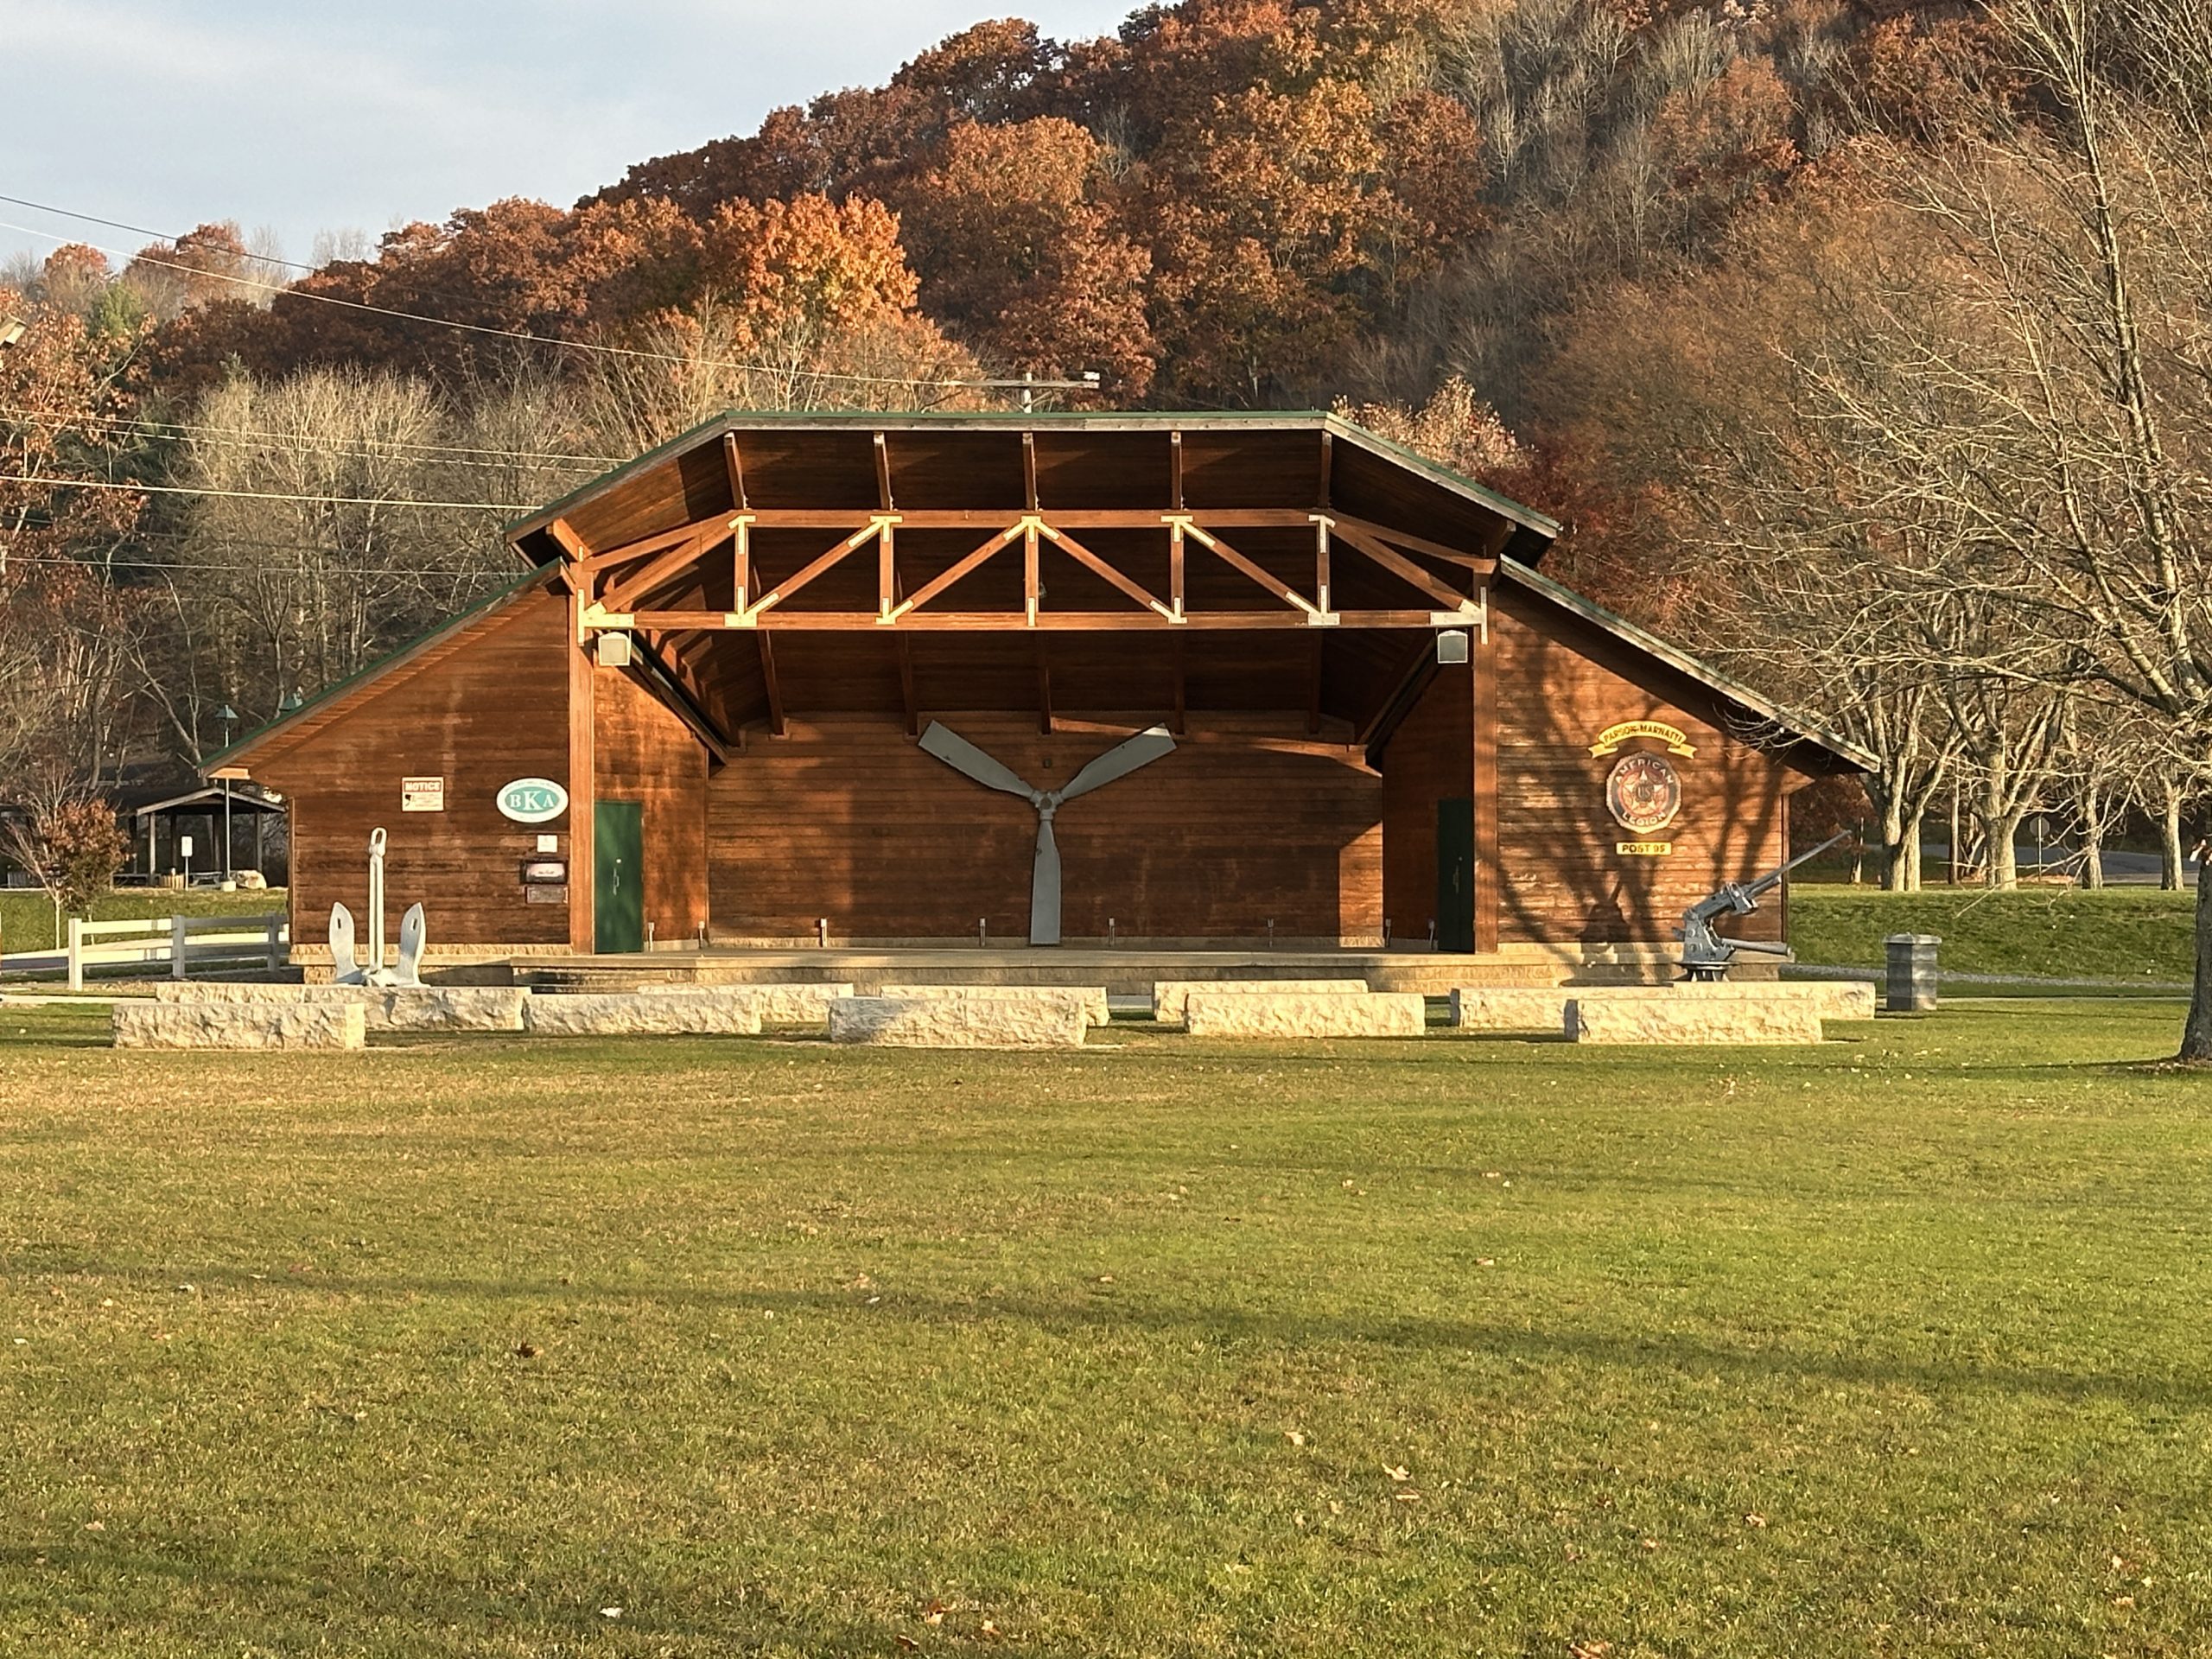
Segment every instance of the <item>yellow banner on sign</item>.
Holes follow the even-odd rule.
[[[1659,857],[1670,855],[1673,849],[1671,842],[1653,841],[1618,842],[1616,846],[1617,855]]]
[[[1678,728],[1656,721],[1640,720],[1618,723],[1603,729],[1589,750],[1592,757],[1601,757],[1616,752],[1625,741],[1644,738],[1660,742],[1671,753],[1682,757],[1694,757],[1694,748],[1688,743],[1687,734]]]

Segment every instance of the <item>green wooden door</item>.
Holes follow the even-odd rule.
[[[601,801],[595,805],[594,854],[594,950],[600,953],[639,952],[644,949],[642,804],[637,802]]]
[[[1438,950],[1471,954],[1474,950],[1474,815],[1471,798],[1447,798],[1438,802],[1436,925]]]

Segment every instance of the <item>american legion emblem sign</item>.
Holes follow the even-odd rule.
[[[1616,850],[1624,855],[1662,855],[1672,850],[1670,843],[1649,840],[1675,821],[1682,804],[1682,784],[1669,753],[1688,756],[1694,753],[1681,729],[1656,721],[1638,720],[1608,728],[1591,747],[1593,757],[1619,753],[1605,784],[1605,802],[1609,813],[1635,840],[1620,843]],[[1620,753],[1624,743],[1642,738],[1662,744],[1666,752],[1645,749]]]

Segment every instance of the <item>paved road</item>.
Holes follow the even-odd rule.
[[[2105,878],[2111,885],[2155,886],[2160,879],[2161,861],[2158,854],[2108,850],[2104,855]],[[2022,876],[2042,873],[2074,874],[2077,856],[2072,849],[2052,845],[2039,851],[2033,844],[2022,844],[2016,855]],[[1923,884],[1932,888],[1944,884],[1948,867],[1948,843],[1926,842],[1923,849]],[[2200,866],[2193,860],[2184,863],[2184,882],[2195,886]]]

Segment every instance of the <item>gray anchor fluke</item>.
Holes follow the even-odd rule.
[[[355,950],[355,925],[352,914],[342,903],[334,903],[329,921],[329,938],[333,959],[334,982],[341,984],[358,984],[363,982],[363,972],[357,962]]]
[[[426,945],[426,918],[423,906],[419,901],[410,906],[403,918],[399,932],[399,951],[396,981],[400,986],[415,987],[421,984],[420,966]]]

